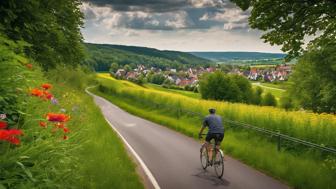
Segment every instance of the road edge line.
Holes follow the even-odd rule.
[[[140,157],[132,147],[127,141],[121,134],[108,119],[104,116],[104,118],[106,121],[111,127],[118,135],[121,138],[133,155],[137,160],[139,163],[155,189],[161,189],[158,183],[153,175],[149,169]],[[107,101],[105,98],[95,95],[87,90],[90,88],[93,88],[94,86],[92,87],[87,87],[85,90],[88,94],[94,97],[94,96],[99,97]]]

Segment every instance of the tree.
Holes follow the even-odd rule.
[[[119,65],[116,63],[112,63],[110,67],[110,72],[115,73],[116,73],[119,68]]]
[[[164,84],[163,83],[165,80],[165,76],[163,74],[159,73],[158,74],[154,74],[151,78],[150,82],[158,85]]]
[[[82,25],[83,13],[81,12],[79,7],[82,1],[78,0],[60,0],[56,1],[36,0],[23,1],[11,0],[6,0],[4,1],[0,1],[0,19],[1,31],[14,41],[23,40],[32,45],[26,48],[25,53],[30,57],[34,59],[42,65],[44,69],[54,68],[58,64],[77,65],[82,62],[84,55],[82,41],[82,36],[80,30]]]
[[[282,49],[284,52],[288,52],[288,58],[297,57],[303,53],[303,46],[307,36],[312,36],[319,34],[316,38],[310,41],[310,44],[318,45],[329,43],[334,41],[336,37],[336,4],[334,0],[272,0],[274,1],[266,0],[231,0],[244,10],[251,9],[251,15],[249,19],[249,23],[251,27],[264,31],[266,31],[261,38],[273,45],[282,45]]]
[[[253,93],[252,86],[249,80],[242,76],[234,74],[235,75],[230,75],[230,76],[237,85],[239,88],[241,92],[241,102],[249,104],[250,103],[253,101],[253,97],[252,99]]]
[[[323,46],[316,47],[316,46],[311,47],[307,53],[299,60],[292,75],[291,80],[292,85],[290,85],[289,90],[290,95],[293,99],[295,104],[297,104],[305,109],[309,109],[319,113],[323,112],[330,113],[336,113],[336,41],[332,44],[327,44]]]
[[[232,78],[228,76],[221,72],[214,72],[216,73],[207,74],[203,75],[203,78],[201,78],[200,83],[200,91],[202,98],[206,99],[219,100],[223,100],[231,102],[240,102],[241,100],[242,93],[237,85]]]
[[[262,96],[263,90],[262,88],[258,86],[258,87],[255,88],[252,96],[252,103],[256,105],[261,105],[262,100]]]
[[[127,72],[131,71],[131,67],[127,64],[125,65],[124,66],[124,70]]]
[[[277,102],[274,96],[269,92],[267,93],[266,93],[262,100],[262,105],[267,106],[276,106],[277,104]]]

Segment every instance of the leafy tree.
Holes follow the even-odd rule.
[[[242,76],[234,74],[235,75],[230,75],[230,76],[237,85],[239,88],[241,92],[241,102],[250,104],[253,100],[252,98],[253,94],[252,86],[248,79]]]
[[[124,64],[124,69],[127,73],[128,72],[132,70],[130,66],[126,64],[125,66]]]
[[[164,83],[165,79],[165,76],[163,74],[159,73],[160,74],[154,74],[151,78],[150,82],[156,84],[160,85]]]
[[[295,103],[304,108],[312,110],[315,112],[319,112],[336,113],[336,41],[332,44],[328,44],[321,47],[311,47],[309,52],[304,55],[299,61],[296,66],[291,78],[292,83],[289,88],[290,95],[293,99]]]
[[[334,0],[272,0],[274,1],[266,0],[231,0],[244,10],[251,9],[251,14],[249,21],[251,27],[261,30],[266,31],[262,38],[271,44],[282,45],[282,50],[289,53],[289,58],[296,57],[302,53],[305,40],[307,40],[306,36],[313,36],[317,34],[321,34],[311,41],[311,44],[323,44],[333,42],[336,37],[336,4]]]
[[[203,77],[200,81],[200,91],[202,98],[207,99],[219,100],[223,100],[231,102],[237,102],[241,101],[241,92],[238,86],[231,77],[228,76],[221,72],[214,72],[216,73],[202,75],[204,76]]]
[[[267,93],[266,93],[262,100],[262,105],[267,106],[276,106],[277,104],[277,102],[274,96],[275,95],[273,95],[269,92]]]
[[[110,68],[110,72],[115,73],[116,73],[119,68],[119,65],[116,63],[112,63]]]
[[[83,15],[79,8],[81,1],[79,0],[60,0],[56,1],[40,0],[19,1],[15,0],[6,0],[4,1],[0,1],[0,25],[2,25],[2,31],[11,39],[15,41],[19,40],[23,40],[31,44],[31,46],[27,47],[25,53],[30,57],[41,63],[44,69],[52,68],[59,64],[65,63],[71,65],[75,65],[80,63],[84,56],[82,42],[82,36],[80,32],[80,28],[82,24]]]

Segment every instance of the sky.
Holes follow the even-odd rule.
[[[248,24],[248,18],[251,10],[243,11],[228,0],[85,0],[81,6],[81,10],[84,14],[84,27],[82,31],[85,42],[95,43],[114,44],[151,47],[163,50],[173,50],[189,52],[192,51],[242,51],[273,52],[277,53],[281,51],[279,46],[272,46],[260,39],[262,32],[258,30],[251,29]]]

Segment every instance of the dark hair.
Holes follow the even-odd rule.
[[[216,110],[214,108],[210,108],[209,111],[210,114],[215,114]]]

